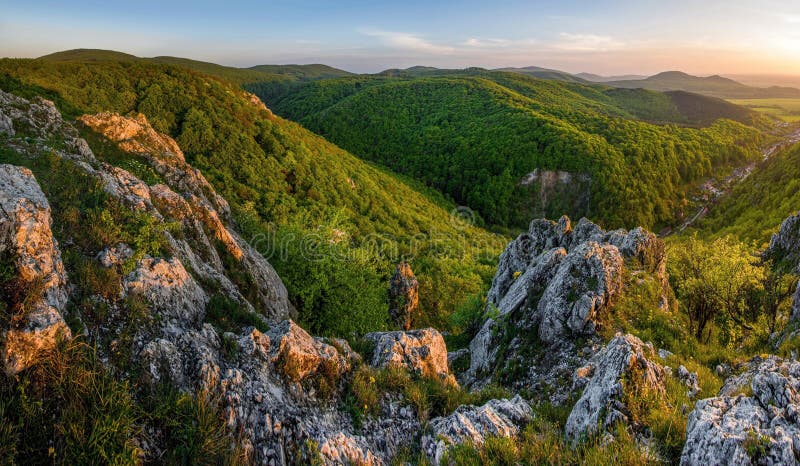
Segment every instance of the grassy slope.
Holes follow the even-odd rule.
[[[651,226],[668,221],[681,201],[686,182],[708,175],[715,166],[736,163],[756,155],[758,131],[729,121],[702,129],[652,125],[633,120],[637,118],[682,123],[730,116],[748,122],[764,122],[756,113],[722,103],[709,114],[701,114],[673,96],[640,90],[632,91],[532,79],[518,74],[477,71],[472,75],[467,70],[458,74],[412,79],[381,76],[363,76],[309,82],[271,99],[272,108],[282,115],[297,120],[354,153],[420,179],[481,212],[491,223],[522,226],[533,213],[525,210],[525,194],[515,181],[536,167],[592,174],[594,178],[591,206],[583,211],[567,211],[574,216],[590,215],[610,225]]]

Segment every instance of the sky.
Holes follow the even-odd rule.
[[[800,1],[794,0],[618,0],[614,1],[462,0],[401,0],[386,2],[379,0],[224,0],[210,1],[104,0],[0,0],[0,57],[35,57],[57,51],[76,48],[112,49],[147,57],[164,55],[179,56],[239,67],[276,63],[323,63],[356,72],[373,72],[416,65],[456,68],[475,66],[490,68],[533,65],[573,72],[590,72],[604,75],[651,74],[667,70],[679,70],[695,74],[755,74],[800,75]]]

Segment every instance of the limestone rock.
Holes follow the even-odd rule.
[[[128,245],[123,243],[120,243],[115,246],[108,247],[98,253],[97,258],[103,267],[109,268],[123,264],[126,261],[133,256],[134,252],[132,248]]]
[[[389,294],[390,302],[389,313],[391,318],[397,325],[405,330],[410,330],[412,325],[413,318],[418,311],[419,304],[418,291],[419,284],[409,264],[405,262],[402,262],[396,266],[395,274],[391,277],[389,284]]]
[[[800,274],[800,213],[786,218],[782,223],[778,232],[773,235],[769,246],[766,252],[766,256],[778,259],[782,262],[788,264],[792,267],[792,272]],[[792,309],[790,318],[790,322],[794,322],[800,320],[800,281],[793,296]]]
[[[322,373],[337,378],[351,369],[350,361],[338,352],[336,348],[312,337],[304,330],[291,320],[286,320],[266,333],[267,341],[271,342],[270,349],[270,356],[275,364],[280,367],[284,375],[294,382],[299,382],[313,375]],[[345,344],[340,341],[340,345]]]
[[[187,271],[179,259],[173,258],[168,260],[157,258],[146,257],[139,262],[138,267],[124,278],[123,283],[124,288],[127,293],[134,293],[142,295],[164,319],[174,321],[185,327],[188,323],[198,322],[205,314],[205,307],[209,299],[205,292]]]
[[[461,383],[477,389],[493,380],[518,388],[550,393],[550,402],[559,403],[570,397],[572,388],[558,380],[569,376],[600,348],[596,332],[598,324],[624,290],[623,276],[626,269],[633,273],[645,273],[657,280],[663,291],[660,305],[666,305],[669,294],[665,263],[665,246],[655,235],[642,229],[606,231],[584,218],[575,225],[565,216],[558,221],[534,220],[526,231],[509,244],[500,257],[498,268],[487,296],[484,324],[470,344],[470,369],[461,376]]]
[[[421,376],[443,380],[454,384],[454,378],[449,374],[448,359],[448,354],[443,337],[438,331],[432,328],[412,331],[376,332],[366,334],[365,338],[375,344],[372,359],[369,363],[375,367],[407,369]]]
[[[565,425],[565,435],[572,440],[576,440],[585,435],[596,433],[597,428],[610,428],[617,422],[628,422],[628,410],[624,403],[625,387],[622,381],[624,377],[628,384],[635,384],[642,390],[654,391],[663,394],[666,372],[663,367],[650,361],[656,356],[653,348],[632,335],[617,335],[607,346],[593,357],[587,366],[576,371],[576,379],[589,379],[581,381],[585,386],[582,396],[574,406]]]
[[[0,165],[0,251],[13,265],[18,283],[14,288],[23,289],[27,296],[15,296],[20,300],[24,299],[28,304],[22,309],[22,302],[7,301],[8,310],[12,315],[10,328],[5,330],[5,344],[2,351],[6,373],[15,374],[33,364],[40,353],[53,348],[58,338],[71,338],[71,333],[62,316],[67,300],[67,280],[58,245],[51,232],[51,214],[49,204],[31,171],[27,169],[10,165]]]
[[[728,379],[717,397],[699,401],[689,417],[687,427],[687,439],[682,453],[681,465],[707,464],[712,465],[743,464],[787,465],[800,463],[800,450],[797,446],[800,438],[800,362],[771,356],[765,359],[758,357],[752,360],[742,374]]]
[[[486,438],[490,436],[505,437],[516,437],[520,432],[533,418],[533,413],[529,404],[518,395],[512,399],[499,399],[491,400],[482,406],[461,406],[452,414],[448,416],[435,418],[430,421],[429,430],[422,438],[422,450],[433,464],[438,465],[449,448],[455,445],[467,443],[477,446],[482,446]]]

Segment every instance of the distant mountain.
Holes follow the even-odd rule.
[[[723,98],[800,98],[800,89],[776,86],[765,88],[747,86],[731,79],[716,75],[705,77],[694,76],[678,71],[667,71],[641,80],[622,80],[606,82],[606,85],[621,88],[641,88],[659,91],[685,91]]]
[[[627,75],[611,76],[604,76],[591,73],[585,73],[581,73],[575,74],[575,76],[590,82],[599,83],[603,83],[615,81],[640,80],[648,77],[644,75],[635,75],[631,74]]]
[[[562,71],[532,66],[520,68],[509,67],[496,69],[495,71],[513,72],[536,78],[543,79],[585,84],[589,82],[589,81],[581,77]]]
[[[349,72],[322,64],[312,64],[304,65],[290,64],[288,65],[260,65],[249,68],[251,70],[280,75],[287,75],[299,79],[314,79],[335,78],[349,76],[353,74]]]

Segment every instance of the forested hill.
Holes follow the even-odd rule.
[[[611,226],[659,226],[668,223],[681,212],[688,187],[700,179],[757,158],[767,138],[761,130],[771,123],[749,110],[715,99],[684,93],[662,93],[540,80],[513,73],[463,70],[443,76],[408,77],[360,76],[309,82],[287,88],[284,92],[260,92],[270,107],[280,115],[293,119],[364,159],[374,161],[422,181],[474,209],[492,224],[521,227],[533,216],[585,215]]]
[[[260,246],[283,248],[269,258],[284,281],[305,325],[317,332],[344,335],[353,330],[382,328],[387,306],[386,282],[400,256],[411,257],[420,283],[420,304],[426,311],[424,324],[447,328],[444,316],[481,289],[491,277],[494,255],[498,254],[506,239],[451,218],[453,204],[434,192],[365,162],[294,123],[277,117],[233,84],[194,71],[140,60],[111,61],[56,61],[4,59],[0,61],[0,89],[28,98],[40,96],[54,101],[67,119],[86,113],[111,111],[126,115],[144,114],[155,129],[174,137],[185,153],[187,161],[202,171],[218,192],[228,200],[244,234],[268,239]],[[126,161],[123,167],[149,180],[135,161]],[[83,135],[95,148],[106,147],[90,131]],[[111,151],[109,160],[117,164],[119,157]],[[341,309],[348,309],[347,319],[340,316]]]

